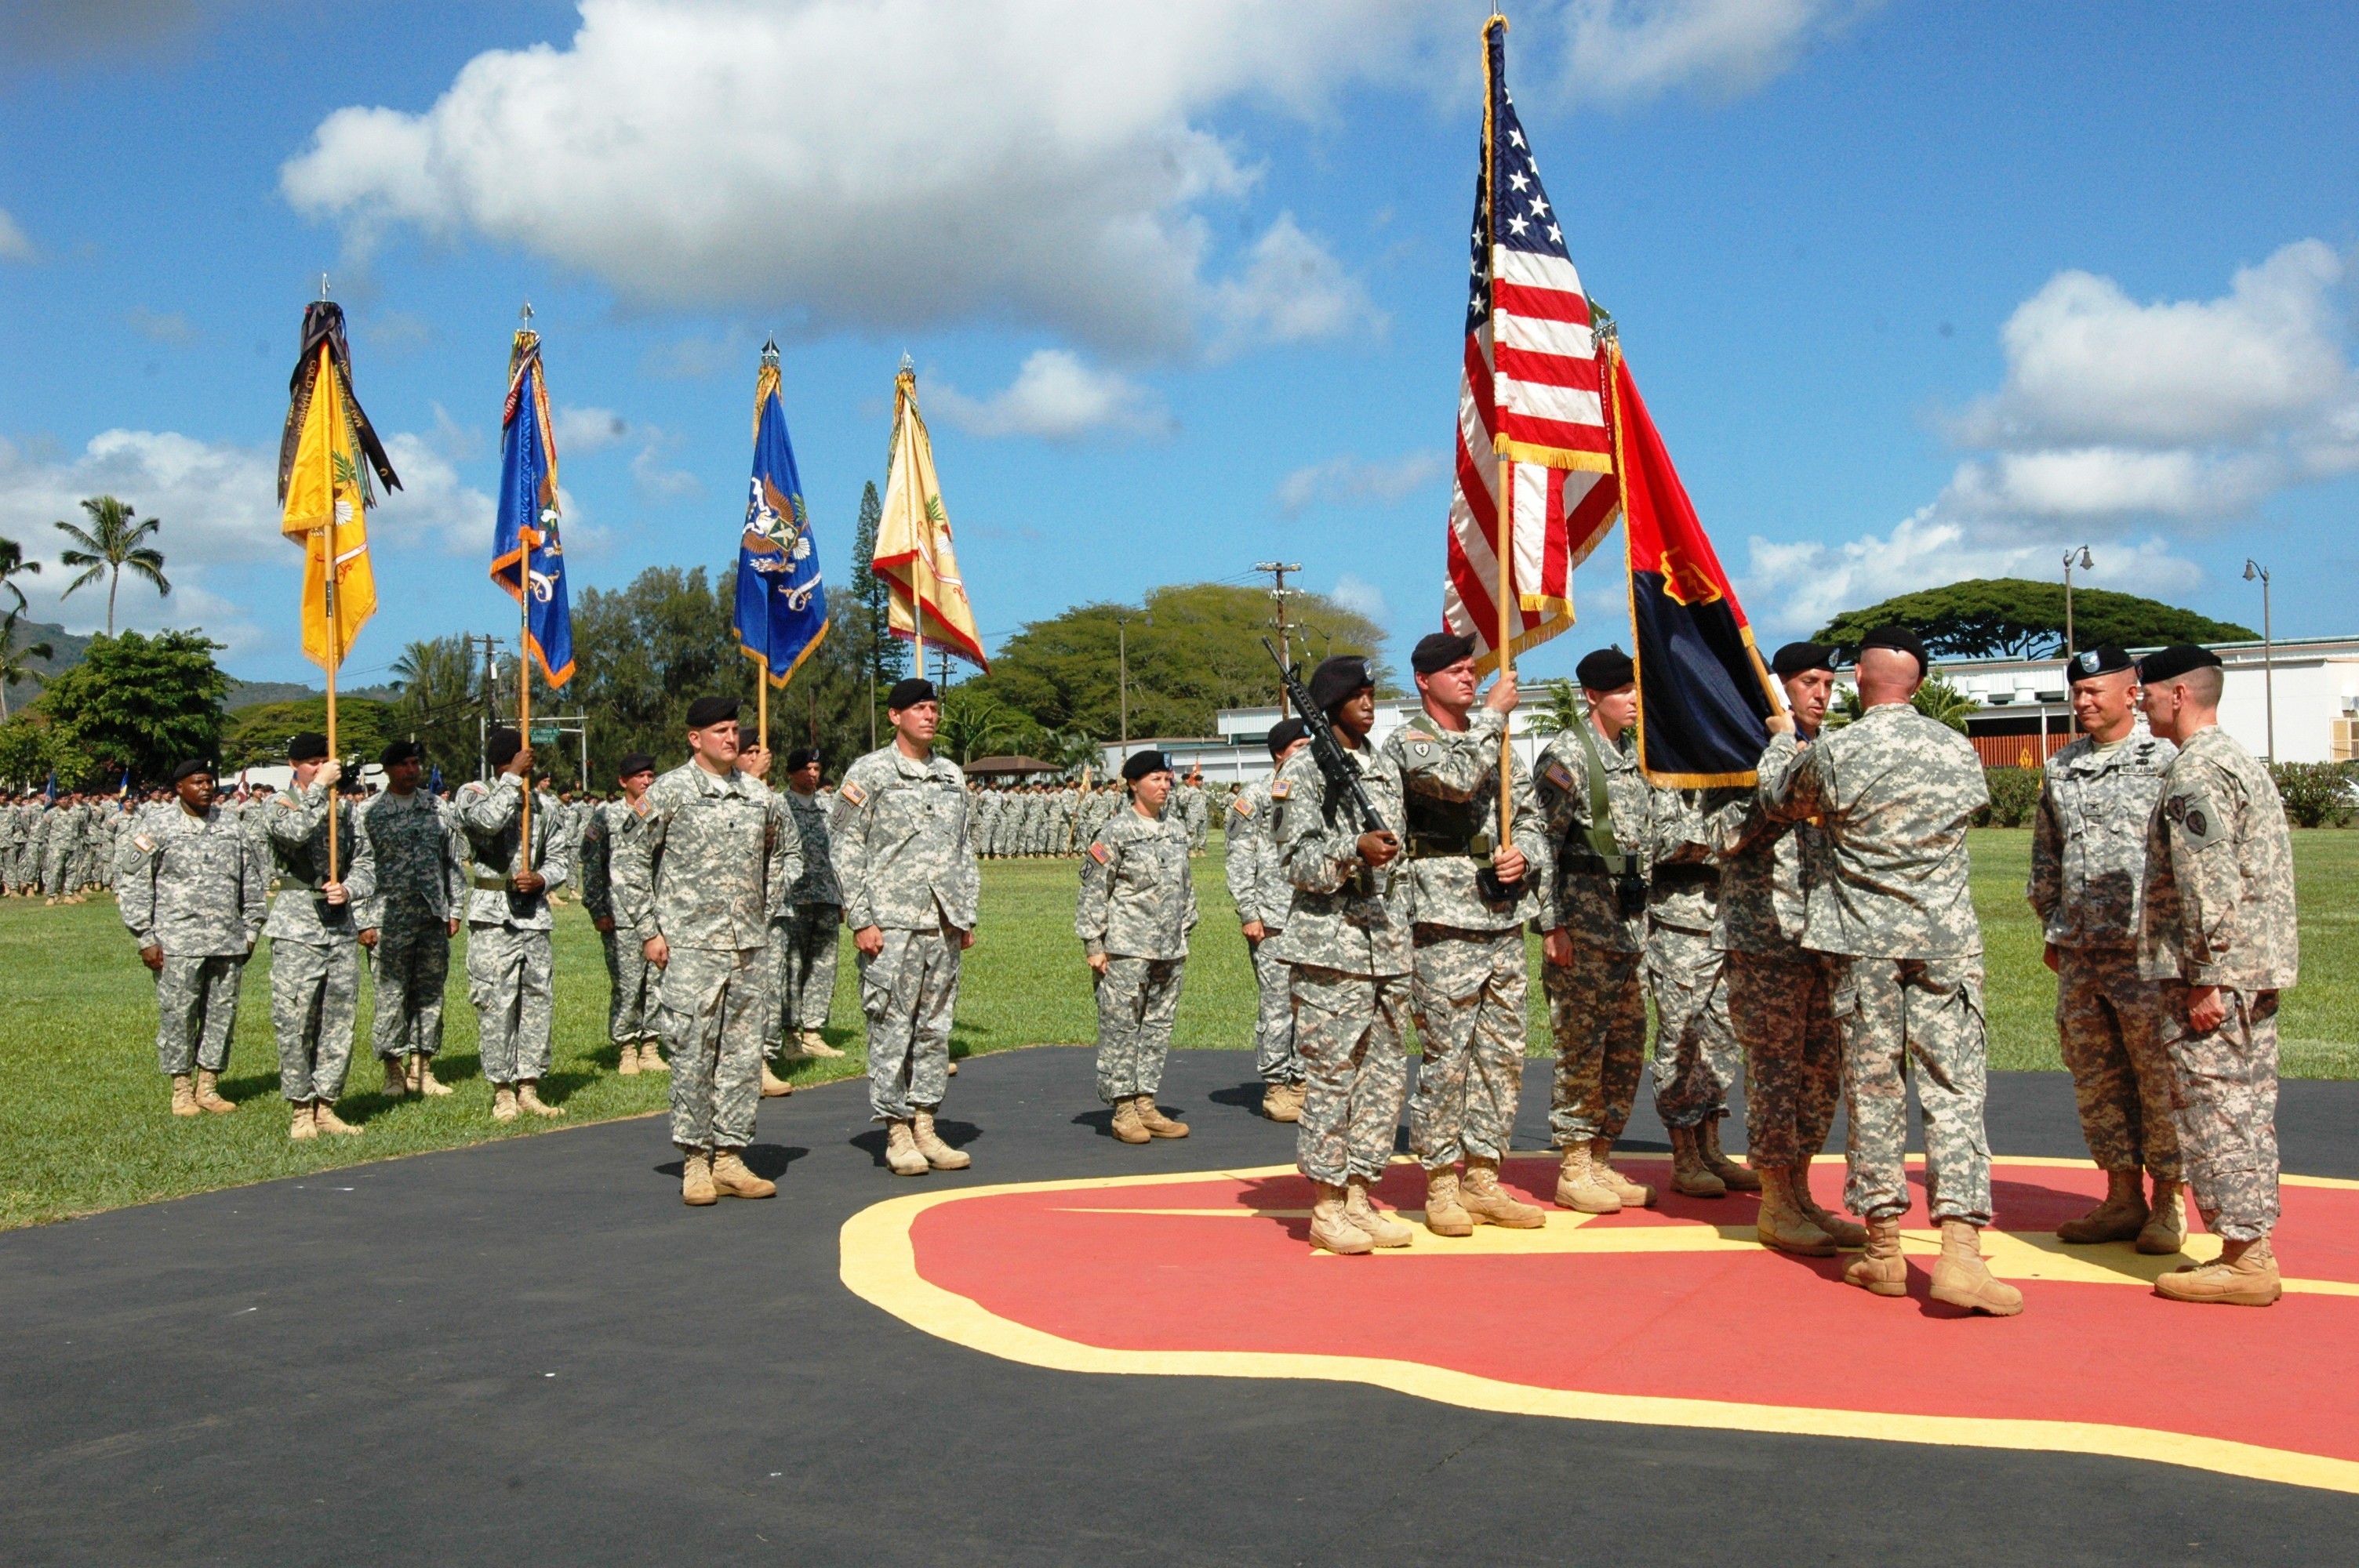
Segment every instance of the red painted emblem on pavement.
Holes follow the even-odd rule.
[[[1551,1209],[1546,1228],[1441,1239],[1419,1227],[1412,1248],[1347,1260],[1306,1248],[1310,1188],[1290,1168],[943,1189],[875,1205],[844,1225],[842,1273],[854,1292],[928,1332],[1015,1360],[1076,1371],[1353,1379],[1478,1408],[1580,1418],[2131,1456],[2359,1493],[2359,1183],[2288,1177],[2277,1247],[2288,1293],[2268,1310],[2174,1304],[2152,1295],[2151,1278],[2183,1260],[2139,1258],[2126,1244],[2067,1249],[2051,1232],[2103,1195],[2104,1176],[2083,1161],[1995,1161],[1995,1225],[1984,1239],[1994,1271],[2026,1292],[2022,1317],[1966,1320],[1926,1295],[1935,1236],[1920,1202],[1908,1218],[1911,1297],[1880,1299],[1840,1283],[1842,1259],[1805,1260],[1765,1249],[1753,1238],[1753,1199],[1689,1200],[1666,1193],[1660,1209],[1591,1217]],[[1506,1183],[1545,1206],[1553,1184],[1552,1160],[1511,1159]],[[1378,1199],[1416,1220],[1423,1184],[1414,1166],[1395,1165]],[[1842,1166],[1822,1161],[1813,1178],[1822,1202],[1838,1201]],[[1643,1179],[1665,1180],[1664,1161],[1616,1157]],[[2187,1255],[2211,1257],[2218,1243],[2198,1231]]]

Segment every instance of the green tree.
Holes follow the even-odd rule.
[[[64,596],[103,577],[109,582],[106,635],[114,635],[119,579],[125,568],[152,583],[161,596],[168,596],[172,587],[163,573],[165,558],[160,551],[140,541],[158,533],[161,524],[158,518],[137,519],[132,505],[110,495],[84,499],[81,503],[91,522],[88,529],[60,519],[53,524],[74,543],[60,554],[61,564],[82,570],[63,590]]]
[[[20,614],[27,611],[28,605],[21,587],[13,579],[25,575],[38,575],[41,569],[40,561],[25,559],[20,544],[16,540],[0,537],[0,590],[4,590],[14,599],[16,613]]]
[[[853,546],[850,600],[839,612],[831,601],[832,617],[857,655],[854,662],[864,679],[873,676],[880,696],[908,671],[909,648],[890,633],[890,584],[871,570],[882,514],[881,501],[873,480],[865,484],[859,510]]]
[[[166,631],[149,638],[135,632],[93,639],[82,662],[51,678],[35,706],[49,721],[53,744],[63,754],[84,756],[101,773],[127,767],[142,780],[163,779],[179,759],[213,756],[222,731],[221,704],[231,684],[212,657],[221,646],[196,631]]]
[[[16,788],[35,787],[44,783],[55,764],[49,727],[40,716],[24,711],[0,725],[0,782]],[[78,775],[67,773],[69,779]]]
[[[312,698],[255,705],[228,714],[219,747],[219,765],[226,772],[252,766],[287,762],[286,744],[291,736],[307,731],[324,733],[326,726],[325,695]],[[400,735],[397,705],[366,698],[341,697],[338,704],[337,751],[344,761],[364,765],[375,762],[387,743]]]
[[[1965,580],[1891,599],[1863,609],[1841,612],[1812,634],[1812,641],[1836,646],[1852,658],[1866,632],[1886,623],[1911,626],[1937,658],[2049,657],[2062,652],[2065,640],[2064,590],[2060,582],[2002,579]],[[2208,643],[2258,640],[2259,634],[2242,625],[2216,621],[2151,599],[2101,589],[2079,589],[2073,594],[2072,639],[2081,650],[2111,643],[2125,648],[2151,647],[2181,642]]]
[[[440,767],[450,781],[473,773],[483,698],[471,642],[462,633],[438,638],[409,643],[392,666],[398,696],[387,722],[395,739],[415,739],[425,748],[429,764]]]
[[[0,619],[0,724],[7,721],[10,710],[6,693],[27,679],[38,680],[39,673],[33,665],[33,660],[46,661],[53,656],[53,646],[46,641],[18,644],[19,611],[11,611]]]
[[[1939,673],[1928,676],[1911,700],[1918,711],[1962,734],[1967,732],[1967,718],[1977,710],[1978,705]],[[1824,719],[1826,727],[1832,730],[1858,720],[1864,711],[1855,685],[1840,687]]]
[[[1582,709],[1578,692],[1571,679],[1559,678],[1549,682],[1547,688],[1548,706],[1530,713],[1528,722],[1533,733],[1552,735],[1572,730],[1581,720]]]
[[[1045,748],[1048,736],[1031,719],[972,683],[954,687],[943,697],[937,742],[962,765],[979,756],[1015,753],[1032,754],[1034,748]]]

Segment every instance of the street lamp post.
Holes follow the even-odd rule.
[[[1142,611],[1135,612],[1118,611],[1115,615],[1118,632],[1118,699],[1120,714],[1120,739],[1122,756],[1128,759],[1126,633],[1127,621],[1135,616],[1152,625],[1151,611]]]
[[[2093,569],[2093,564],[2089,548],[2085,545],[2074,550],[2068,550],[2062,559],[2064,573],[2064,601],[2066,620],[2065,657],[2069,660],[2076,651],[2073,620],[2073,599],[2072,574],[2076,565],[2083,571]]]
[[[2275,762],[2274,730],[2273,653],[2273,633],[2270,611],[2270,573],[2247,557],[2243,574],[2244,581],[2260,581],[2264,601],[2264,649],[2266,732],[2268,762]]]

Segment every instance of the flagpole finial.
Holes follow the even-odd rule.
[[[774,333],[767,335],[761,354],[761,362],[765,368],[775,369],[778,366],[780,355]]]
[[[535,313],[532,305],[527,300],[522,303],[519,314],[519,322],[524,323],[528,323],[533,319]]]
[[[901,356],[898,369],[901,373],[908,373],[914,371],[914,362],[912,356],[905,350]]]
[[[330,297],[330,283],[328,275],[324,272],[321,276],[321,287],[320,298],[324,301]]]

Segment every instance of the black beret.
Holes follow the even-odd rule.
[[[903,710],[922,702],[940,700],[934,684],[921,676],[911,676],[896,683],[887,695],[886,705],[888,710]]]
[[[402,762],[423,761],[424,754],[422,745],[416,741],[396,741],[387,745],[380,754],[379,762],[381,766],[389,769]]]
[[[617,763],[617,778],[626,778],[640,773],[652,772],[656,769],[656,761],[652,755],[645,752],[625,753]]]
[[[1631,685],[1635,679],[1635,662],[1616,645],[1589,653],[1576,665],[1576,677],[1584,689],[1601,692],[1611,692]]]
[[[1321,712],[1331,711],[1361,691],[1374,686],[1364,657],[1353,654],[1327,657],[1315,670],[1309,684],[1310,696]]]
[[[697,698],[688,706],[685,723],[690,730],[700,730],[725,722],[734,721],[739,712],[740,701],[736,697],[723,696],[707,696]]]
[[[2141,683],[2151,685],[2173,679],[2200,668],[2220,667],[2223,662],[2210,650],[2195,644],[2181,643],[2169,646],[2145,656],[2137,665]]]
[[[175,784],[190,777],[200,774],[215,777],[215,767],[211,762],[199,759],[190,759],[180,762],[172,772],[171,780]]]
[[[524,741],[518,731],[511,728],[502,727],[491,731],[485,741],[485,758],[494,768],[501,768],[511,762],[524,747]]]
[[[1270,754],[1274,759],[1280,755],[1290,746],[1305,738],[1308,732],[1306,723],[1299,717],[1288,717],[1271,728],[1266,736],[1266,742]]]
[[[821,754],[817,748],[806,746],[794,748],[788,752],[786,759],[786,768],[788,773],[795,772],[809,764],[821,761]]]
[[[1888,623],[1872,630],[1861,640],[1860,648],[1862,654],[1872,648],[1887,648],[1908,653],[1917,660],[1921,676],[1930,670],[1930,657],[1921,641],[1912,630],[1896,623]]]
[[[1125,782],[1134,783],[1154,773],[1168,773],[1173,771],[1171,763],[1160,751],[1147,750],[1132,754],[1125,762],[1122,770],[1122,776]]]
[[[1475,642],[1473,636],[1445,633],[1433,633],[1420,639],[1412,652],[1411,667],[1416,674],[1430,676],[1470,657],[1473,652]]]
[[[1814,670],[1834,671],[1834,649],[1824,645],[1804,642],[1789,643],[1777,650],[1771,661],[1771,671],[1781,680],[1790,679],[1802,673]]]
[[[306,731],[294,734],[288,742],[288,753],[290,762],[302,762],[324,759],[328,756],[328,746],[326,738],[322,733]]]
[[[2134,669],[2136,665],[2126,653],[2116,645],[2106,644],[2079,653],[2067,664],[2068,686],[2087,678]]]

